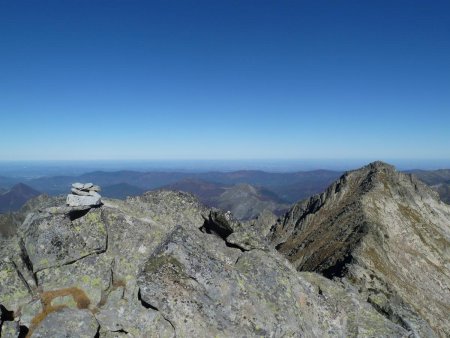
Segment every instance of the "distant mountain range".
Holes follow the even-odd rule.
[[[129,196],[139,195],[146,191],[158,189],[180,190],[196,194],[202,202],[209,206],[230,210],[240,219],[252,218],[266,208],[277,214],[286,209],[288,205],[321,192],[343,173],[338,171],[320,170],[286,173],[272,173],[254,170],[244,170],[231,172],[207,172],[199,173],[177,172],[155,172],[119,171],[113,172],[97,171],[75,176],[54,176],[29,179],[17,177],[8,177],[0,176],[0,213],[16,210],[28,200],[40,192],[52,195],[66,194],[70,189],[70,185],[74,182],[93,182],[102,186],[102,195],[106,197],[123,199]],[[432,171],[418,170],[409,171],[437,191],[444,202],[450,203],[450,169]]]
[[[26,185],[22,183],[18,183],[8,190],[4,190],[0,195],[0,213],[4,213],[17,210],[25,204],[29,200],[34,197],[38,196],[41,193]]]
[[[214,207],[231,211],[236,218],[243,220],[254,218],[259,215],[262,211],[266,209],[278,215],[287,210],[290,204],[283,200],[278,195],[267,189],[253,186],[249,184],[243,183],[232,185],[228,185],[221,183],[217,183],[194,179],[185,179],[173,184],[162,187],[162,189],[189,192],[197,196],[201,202],[210,207]]]
[[[120,171],[112,172],[96,171],[77,176],[51,176],[31,179],[0,177],[0,187],[8,187],[20,182],[24,183],[36,190],[53,195],[63,194],[67,192],[72,182],[94,182],[104,189],[103,195],[110,197],[119,197],[114,194],[116,189],[111,189],[113,195],[109,196],[107,187],[119,184],[127,184],[126,190],[135,191],[141,190],[146,191],[153,190],[185,180],[199,180],[216,184],[232,185],[244,183],[265,188],[271,191],[287,202],[292,203],[321,191],[342,174],[342,172],[325,170],[316,170],[303,172],[287,173],[270,173],[262,171],[207,172],[201,173],[173,172],[152,172]]]
[[[109,185],[102,187],[102,196],[120,199],[124,199],[128,196],[133,196],[140,195],[146,191],[146,190],[129,184],[127,183],[119,183],[115,184]]]
[[[431,187],[439,193],[441,200],[450,205],[450,169],[443,169],[439,170],[432,171],[418,170],[413,170],[408,173],[412,173],[422,181]]]

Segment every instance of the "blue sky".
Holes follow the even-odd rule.
[[[446,159],[450,159],[450,1],[179,1],[96,0],[52,1],[0,1],[0,160],[205,159]]]

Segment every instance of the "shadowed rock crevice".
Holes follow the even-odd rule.
[[[214,234],[221,238],[225,240],[228,236],[232,234],[234,230],[233,229],[226,218],[227,214],[216,212],[210,212],[208,219],[205,219],[204,224],[200,227],[200,231],[210,234]]]
[[[347,265],[351,263],[353,258],[351,254],[347,253],[342,260],[338,260],[335,265],[329,267],[322,271],[321,274],[325,277],[329,279],[338,278],[344,277],[346,275],[347,271]]]
[[[29,331],[27,327],[23,325],[19,325],[19,322],[15,320],[15,315],[13,311],[8,311],[4,306],[0,305],[0,337],[12,337],[10,332],[2,332],[7,330],[5,328],[7,325],[10,329],[12,328],[14,332],[14,338],[25,338]],[[12,327],[10,326],[12,323]]]
[[[237,244],[231,243],[225,240],[225,242],[226,246],[231,248],[238,249],[242,252],[251,251],[248,249],[246,249],[241,246]]]
[[[3,305],[0,304],[0,322],[7,321],[13,321],[14,319],[14,311],[10,311],[6,309]]]
[[[402,327],[406,330],[411,332],[411,336],[415,336],[413,332],[413,328],[400,316],[388,305],[384,307],[380,306],[380,305],[373,301],[371,297],[370,296],[367,300],[367,301],[376,311],[385,317],[392,322]]]
[[[204,223],[199,229],[202,233],[211,234],[223,240],[227,247],[240,250],[242,252],[246,252],[256,248],[269,248],[264,237],[260,234],[257,231],[250,223],[242,223],[235,219],[231,212],[226,212],[214,210],[210,212],[209,217],[204,219]]]
[[[126,335],[128,335],[129,332],[123,329],[118,329],[120,330],[115,330],[110,332],[117,333],[122,333]]]
[[[20,279],[23,283],[27,289],[30,295],[33,296],[34,294],[33,288],[31,287],[16,264],[13,260],[12,264],[14,267]]]
[[[34,272],[33,264],[28,253],[24,242],[23,239],[20,239],[19,243],[20,249],[20,257],[24,263],[29,272],[33,277],[36,284],[38,286],[36,274]]]
[[[154,306],[149,303],[144,301],[141,296],[141,292],[139,289],[138,296],[138,300],[141,304],[141,305],[147,309],[151,309],[157,311],[159,311],[157,307]]]
[[[173,330],[174,335],[176,338],[176,329],[174,325],[164,314],[160,312],[158,308],[143,300],[141,296],[141,290],[139,290],[138,293],[138,300],[144,308],[149,309],[156,311],[158,311],[163,319],[168,323],[169,323]]]
[[[23,325],[21,325],[19,326],[19,330],[18,337],[16,338],[26,338],[29,332],[29,328]]]
[[[68,216],[71,221],[73,221],[86,215],[90,210],[90,209],[81,210],[77,210],[75,209],[68,212]]]

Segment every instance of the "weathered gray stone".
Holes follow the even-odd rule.
[[[75,195],[80,196],[90,196],[89,191],[86,191],[74,188],[71,188],[71,192]]]
[[[33,318],[35,318],[41,311],[42,313],[42,304],[40,300],[39,299],[35,299],[23,305],[20,311],[19,318],[19,324],[28,328],[31,327]]]
[[[27,254],[32,264],[33,270],[35,272],[48,268],[73,262],[83,257],[96,253],[103,252],[106,248],[107,235],[105,226],[101,219],[99,209],[92,209],[82,217],[71,222],[70,215],[60,215],[40,214],[33,218],[28,219],[21,227],[21,234]]]
[[[73,182],[72,187],[79,190],[84,188],[84,184],[77,182],[78,183],[74,183]]]
[[[79,259],[73,263],[39,271],[36,273],[36,277],[42,291],[45,292],[50,292],[57,290],[76,288],[79,292],[84,294],[89,301],[89,306],[93,309],[101,302],[104,291],[108,288],[111,282],[111,258],[104,254],[98,255],[94,254]],[[56,301],[69,307],[73,305],[73,300],[70,298],[61,298]]]
[[[0,305],[4,306],[7,310],[12,311],[18,311],[22,305],[32,300],[31,292],[27,286],[23,278],[21,278],[15,264],[7,258],[6,260],[0,260]]]
[[[164,319],[159,311],[145,308],[140,302],[132,302],[124,297],[124,291],[123,287],[118,287],[112,289],[108,295],[105,304],[99,310],[96,317],[101,327],[102,332],[124,331],[133,336],[140,337],[175,337],[175,332],[171,324]],[[138,290],[136,287],[133,299],[138,300]]]
[[[20,330],[19,323],[16,321],[7,321],[3,322],[0,328],[0,336],[3,338],[18,338],[19,336]]]
[[[67,308],[63,308],[47,315],[43,321],[33,330],[32,337],[37,338],[60,337],[94,338],[98,331],[99,325],[90,311]]]
[[[291,266],[274,252],[255,250],[245,252],[227,247],[225,242],[218,236],[190,231],[178,226],[164,243],[154,253],[143,267],[138,279],[142,299],[150,307],[157,308],[162,314],[175,328],[177,336],[185,337],[200,336],[239,337],[244,336],[248,337],[341,336],[347,336],[361,328],[369,327],[369,320],[377,323],[371,332],[376,336],[401,336],[407,333],[403,328],[388,321],[368,304],[364,307],[368,321],[362,316],[357,318],[347,317],[347,311],[357,313],[363,306],[357,298],[349,302],[348,309],[342,309],[341,319],[334,322],[317,315],[326,313],[330,318],[336,314],[326,309],[331,305],[316,290],[302,280]]]
[[[90,188],[91,188],[95,185],[92,183],[86,183],[83,185],[83,189],[86,190],[90,190]]]
[[[70,193],[67,197],[66,203],[70,206],[75,206],[73,207],[80,206],[97,206],[102,204],[100,195],[94,196],[82,196],[71,194]]]
[[[101,187],[97,185],[94,185],[88,189],[91,191],[101,192],[99,191],[101,191]]]
[[[203,224],[204,219],[208,217],[210,210],[200,203],[196,197],[189,193],[159,190],[144,193],[142,196],[131,197],[127,198],[127,203],[125,207],[135,214],[139,214],[145,218],[150,218],[155,222],[169,226],[174,226],[178,224],[183,224],[184,226],[198,229]]]
[[[94,191],[90,191],[88,192],[89,196],[90,196],[100,199],[101,199],[101,195]]]

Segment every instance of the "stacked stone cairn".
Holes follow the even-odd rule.
[[[101,195],[97,192],[101,191],[100,187],[91,183],[73,183],[71,190],[72,193],[67,195],[66,203],[68,206],[75,207],[89,206],[92,207],[99,206],[102,204],[101,199]]]

